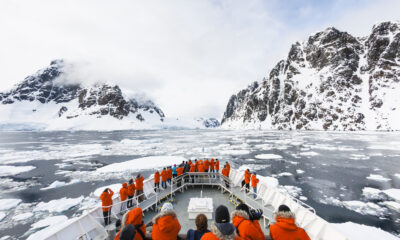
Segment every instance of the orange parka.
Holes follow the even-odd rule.
[[[99,197],[102,202],[102,208],[103,212],[107,212],[107,211],[111,210],[111,206],[113,203],[112,197],[114,193],[110,188],[107,192],[103,192]]]
[[[243,239],[248,240],[264,240],[265,238],[264,234],[257,220],[255,220],[251,221],[248,214],[245,211],[241,210],[236,210],[232,212],[232,222],[235,227],[238,231],[238,235]]]
[[[183,174],[184,168],[183,167],[179,167],[178,169],[177,167],[177,176],[179,176]]]
[[[170,179],[171,179],[173,174],[172,173],[172,168],[170,168],[167,170],[168,176],[167,174],[169,180]]]
[[[196,167],[193,163],[190,167],[190,172],[195,172],[196,171]]]
[[[136,188],[134,183],[130,184],[128,187],[128,191],[127,193],[129,197],[133,197],[135,193]]]
[[[162,212],[158,214],[153,218],[152,223],[153,221],[152,239],[155,240],[176,240],[179,232],[181,228],[181,226],[177,218],[176,213],[172,210],[167,210],[169,211]]]
[[[166,182],[168,178],[168,174],[167,170],[162,170],[161,173],[161,180],[162,182]]]
[[[201,238],[201,240],[222,240],[217,236],[223,235],[215,225],[215,223],[212,223],[210,229],[211,231],[204,234],[203,235]],[[236,240],[241,240],[242,238],[238,236],[235,233],[227,237],[226,234],[223,239]]]
[[[143,185],[144,177],[142,176],[139,178],[136,177],[135,180],[136,190],[138,191],[142,191],[143,189]]]
[[[128,195],[128,186],[126,182],[125,181],[122,185],[122,187],[119,192],[120,194],[120,201],[122,202],[126,200]]]
[[[250,183],[251,174],[250,173],[248,170],[245,170],[244,177],[245,183],[248,184]]]
[[[257,177],[253,174],[251,177],[251,185],[253,188],[257,187],[258,182],[259,184],[259,179],[257,179]]]
[[[229,173],[227,168],[225,167],[224,167],[221,172],[225,177],[229,177]]]
[[[210,162],[210,170],[214,170],[215,168],[215,162],[213,158],[212,158]]]
[[[219,160],[216,160],[215,165],[215,170],[218,171],[219,171]]]
[[[209,163],[210,165],[209,160],[205,160],[204,163],[204,167],[207,172],[209,169]]]
[[[159,183],[160,181],[160,174],[157,170],[156,173],[154,175],[154,183]]]
[[[308,235],[305,231],[305,230],[299,227],[295,224],[294,215],[292,212],[279,212],[277,213],[276,214],[276,223],[270,226],[270,235],[273,240],[310,240],[309,236]]]
[[[198,167],[198,172],[204,172],[205,170],[204,164],[199,164]]]
[[[146,225],[142,223],[144,222],[142,220],[143,212],[141,208],[138,207],[131,210],[124,215],[121,221],[121,229],[122,229],[127,225],[131,224],[135,226],[140,226],[139,228],[146,236]],[[143,240],[143,239],[138,231],[137,230],[135,236],[133,240]],[[115,237],[114,240],[119,240],[119,235],[120,237],[121,230],[120,230]]]

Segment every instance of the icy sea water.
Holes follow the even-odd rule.
[[[24,239],[35,229],[31,225],[50,216],[64,215],[69,217],[79,215],[87,208],[96,204],[97,198],[93,196],[93,191],[100,187],[124,181],[132,177],[119,173],[97,174],[96,169],[112,163],[122,162],[141,157],[159,155],[169,155],[199,158],[203,156],[220,158],[221,162],[230,161],[234,168],[249,168],[264,176],[273,176],[294,196],[299,197],[316,209],[318,215],[330,222],[340,223],[349,221],[379,227],[396,235],[400,234],[399,213],[387,207],[385,201],[395,201],[383,193],[372,197],[361,194],[365,186],[381,190],[392,189],[400,189],[400,133],[377,133],[373,132],[357,133],[272,131],[181,130],[150,130],[144,131],[81,132],[0,132],[0,206],[3,199],[20,199],[12,201],[19,206],[7,208],[3,204],[0,208],[0,237],[8,235],[13,239]],[[34,166],[33,170],[17,173],[20,166]],[[4,170],[4,165],[16,166],[11,173]],[[146,177],[153,173],[152,169],[140,172]],[[52,184],[57,187],[42,190]],[[52,200],[59,200],[51,204],[46,204]]]

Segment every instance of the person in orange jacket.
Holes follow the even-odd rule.
[[[226,164],[225,164],[227,168],[228,172],[228,176],[229,176],[231,167],[229,163],[227,161]]]
[[[225,165],[221,172],[222,174],[223,175],[227,178],[229,178],[229,175],[228,170],[226,166]],[[226,180],[225,179],[225,184],[228,189],[230,186],[228,181]]]
[[[166,189],[167,187],[167,182],[166,184],[168,177],[168,173],[166,169],[167,168],[163,168],[163,170],[161,172],[161,182],[162,188]]]
[[[143,185],[144,177],[140,174],[139,173],[135,179],[136,191],[136,197],[137,197],[139,202],[142,202],[144,200],[143,189]]]
[[[250,240],[264,240],[265,238],[264,234],[258,221],[261,216],[261,214],[257,217],[256,217],[251,214],[248,206],[242,203],[240,204],[239,204],[235,211],[233,211],[231,215],[232,217],[232,222],[234,226],[237,230],[237,234],[243,239]],[[257,219],[252,219],[254,218],[259,218]]]
[[[244,180],[246,191],[246,193],[248,193],[250,188],[250,184],[251,174],[249,170],[250,169],[246,169],[244,175]]]
[[[103,214],[105,225],[106,226],[111,223],[111,210],[113,202],[112,197],[114,193],[111,189],[107,188],[106,188],[100,196],[101,197],[99,197],[102,202],[102,206]]]
[[[122,185],[122,187],[119,192],[120,196],[121,205],[120,212],[122,214],[124,214],[127,208],[127,202],[126,202],[128,195],[128,185],[125,181]]]
[[[135,185],[132,178],[131,180],[130,178],[128,188],[128,198],[127,207],[128,209],[132,207],[133,205],[133,199],[135,192],[136,188]]]
[[[210,227],[210,232],[206,233],[202,236],[201,240],[237,240],[242,239],[235,234],[235,228],[231,222],[230,224],[230,217],[229,212],[227,207],[223,205],[221,205],[216,208],[215,213],[215,222],[212,223]]]
[[[214,172],[215,170],[215,163],[214,158],[211,158],[210,165],[210,172]]]
[[[218,172],[219,172],[219,168],[220,170],[219,165],[219,161],[220,160],[216,159],[215,166],[215,171]]]
[[[169,184],[171,184],[171,180],[173,175],[172,171],[172,167],[170,166],[167,170],[168,176],[167,180]]]
[[[270,225],[270,235],[273,240],[310,240],[310,238],[304,229],[299,227],[295,223],[295,216],[293,212],[291,212],[289,207],[285,205],[280,205],[277,212],[274,215],[276,220],[275,224]]]
[[[205,172],[208,172],[209,170],[209,161],[207,158],[204,162],[204,168]]]
[[[177,177],[181,176],[182,175],[184,170],[183,166],[181,166],[177,168]],[[182,178],[181,178],[177,180],[177,187],[180,187],[182,183]]]
[[[130,239],[135,240],[143,240],[145,239],[146,231],[146,226],[143,222],[142,218],[143,216],[143,212],[141,208],[137,207],[124,214],[121,220],[121,229],[117,234],[114,239],[115,240],[119,240],[121,235],[121,237],[126,237],[126,239]],[[131,226],[128,225],[131,225],[135,227],[135,229],[131,234],[130,236],[134,236],[134,238],[125,236],[123,236]]]
[[[181,230],[181,226],[177,218],[177,214],[176,213],[173,209],[173,205],[170,203],[164,203],[161,209],[161,212],[155,216],[152,220],[153,226],[152,235],[152,239],[155,240],[176,240],[178,236],[179,231]]]
[[[257,197],[257,184],[259,183],[259,179],[256,177],[256,173],[253,173],[252,177],[251,175],[251,185],[253,189],[254,194],[253,196],[255,200]]]
[[[154,175],[154,190],[155,192],[159,191],[160,186],[159,182],[160,184],[160,174],[158,170],[157,170]]]
[[[205,167],[203,163],[201,161],[198,165],[198,172],[205,172]]]

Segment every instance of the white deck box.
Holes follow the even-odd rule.
[[[198,214],[203,213],[208,219],[212,219],[213,215],[213,202],[212,198],[190,198],[189,204],[188,207],[188,218],[190,219],[194,219],[196,218]]]

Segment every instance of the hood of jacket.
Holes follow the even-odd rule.
[[[231,216],[232,220],[232,224],[233,224],[236,229],[242,222],[246,220],[250,220],[248,213],[242,210],[236,210],[232,212]]]
[[[210,227],[211,232],[217,237],[221,240],[231,240],[235,239],[236,235],[235,231],[235,227],[230,223],[222,223],[216,224],[218,223],[213,222]]]
[[[275,224],[281,228],[288,231],[296,231],[298,228],[296,224],[295,223],[295,216],[293,212],[278,212],[274,214],[275,220],[276,218],[276,222]]]
[[[161,212],[154,217],[152,221],[154,227],[154,224],[157,224],[161,232],[168,233],[176,231],[174,223],[174,221],[177,217],[177,216],[174,210],[168,210],[164,212]]]
[[[126,182],[125,181],[122,185],[123,188],[127,188],[128,186]]]
[[[124,214],[121,221],[121,229],[122,229],[127,225],[131,224],[133,225],[137,225],[142,224],[143,221],[142,220],[143,213],[142,209],[137,207]]]

